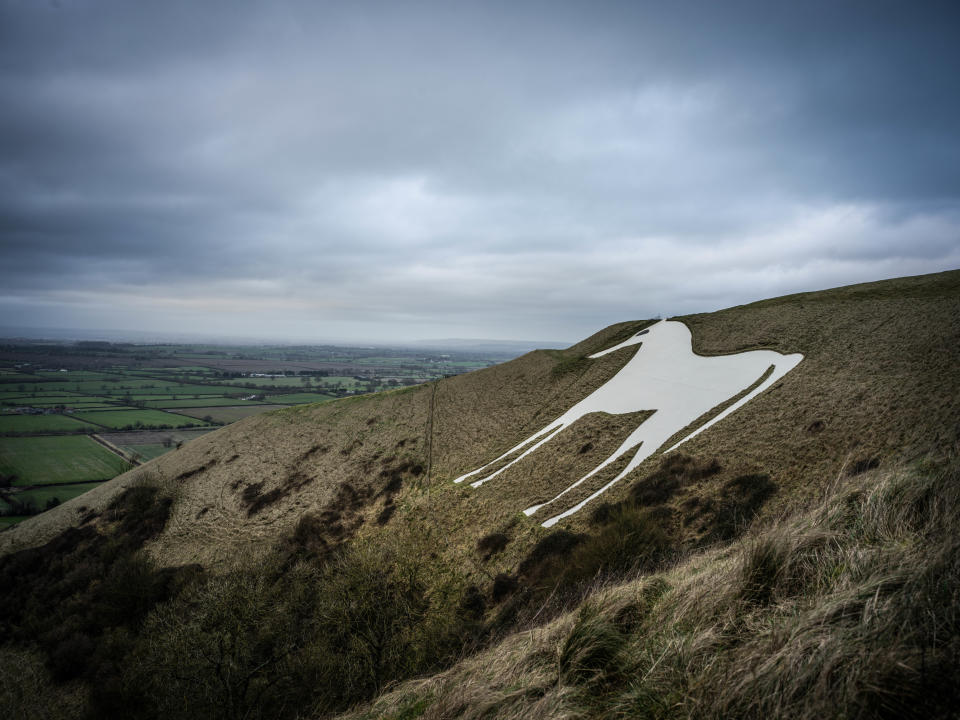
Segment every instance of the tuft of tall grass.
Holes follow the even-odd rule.
[[[670,569],[614,586],[600,586],[576,609],[537,629],[508,636],[498,645],[417,686],[429,683],[429,700],[422,695],[423,718],[525,717],[656,718],[954,718],[960,710],[960,537],[960,459],[936,470],[926,466],[880,469],[840,478],[821,501],[762,529],[754,529],[734,543],[709,549]],[[405,685],[354,716],[390,716],[390,708],[409,699]]]
[[[575,624],[564,640],[559,652],[558,661],[558,681],[567,684],[589,685],[604,679],[609,670],[616,666],[617,656],[625,643],[625,637],[618,629],[613,619],[602,614],[597,607],[586,603],[579,610]]]

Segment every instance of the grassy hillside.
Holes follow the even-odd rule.
[[[960,549],[955,531],[960,515],[960,463],[937,467],[930,464],[870,472],[848,482],[831,482],[824,496],[768,526],[755,530],[734,543],[697,554],[670,569],[638,575],[615,585],[596,584],[587,600],[550,622],[522,630],[440,674],[408,682],[369,705],[342,716],[351,720],[382,718],[725,718],[910,718],[955,717],[960,699]]]
[[[0,549],[29,547],[46,541],[92,512],[100,512],[127,487],[150,480],[167,488],[176,497],[169,526],[150,548],[161,564],[199,563],[209,567],[248,560],[262,554],[300,523],[324,517],[325,543],[335,546],[366,524],[375,527],[399,496],[414,503],[430,502],[430,491],[450,493],[449,479],[477,457],[501,452],[522,438],[530,428],[554,418],[615,374],[629,356],[618,354],[591,362],[583,358],[646,326],[643,322],[617,324],[565,351],[535,351],[509,363],[430,384],[262,414],[199,438],[182,448],[122,476],[73,503],[30,520],[0,536]]]
[[[956,659],[955,572],[947,561],[956,451],[960,437],[960,271],[796,295],[684,318],[702,355],[763,348],[804,353],[804,361],[773,387],[668,456],[654,455],[605,495],[548,532],[518,511],[556,493],[607,456],[654,408],[621,417],[594,412],[478,491],[451,480],[494,459],[604,383],[632,356],[633,347],[590,361],[586,356],[630,337],[650,321],[613,325],[567,350],[539,350],[499,366],[420,386],[265,413],[206,435],[0,535],[0,632],[49,709],[70,705],[80,717],[123,711],[128,717],[300,717],[344,712],[360,701],[359,716],[452,717],[815,716],[827,695],[848,703],[827,715],[868,716],[903,713],[902,697],[933,702],[911,706],[941,715],[929,684],[954,679],[944,658]],[[629,460],[627,456],[569,495],[570,506],[605,482]],[[935,619],[935,638],[926,633],[910,602]],[[11,704],[32,692],[22,681],[5,690]],[[388,690],[414,676],[429,678]]]

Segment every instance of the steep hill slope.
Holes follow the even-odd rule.
[[[142,717],[190,715],[202,706],[215,714],[226,696],[242,704],[233,711],[252,717],[341,710],[407,677],[450,666],[455,657],[495,644],[510,633],[555,622],[550,639],[591,618],[566,615],[594,591],[600,577],[611,583],[647,573],[674,594],[662,610],[682,626],[691,576],[717,577],[749,563],[750,530],[789,516],[801,525],[815,521],[808,506],[832,492],[831,513],[841,512],[848,492],[863,493],[910,462],[945,463],[960,441],[960,270],[777,298],[708,314],[674,318],[691,329],[694,351],[707,356],[763,349],[803,354],[804,360],[757,397],[668,455],[654,453],[602,496],[549,530],[540,525],[550,515],[520,511],[552,497],[607,458],[657,407],[624,414],[589,413],[479,489],[453,479],[489,463],[610,381],[643,344],[588,358],[636,335],[654,321],[636,321],[612,326],[566,350],[538,350],[504,365],[417,387],[258,415],[205,436],[0,535],[0,577],[11,594],[0,605],[0,628],[21,644],[20,661],[49,669],[57,682],[78,682],[75,664],[88,656],[98,658],[90,676],[112,679],[93,693],[92,713],[142,702]],[[239,701],[235,685],[179,686],[175,678],[214,671],[196,659],[213,657],[218,627],[242,627],[232,661],[251,670]],[[384,712],[410,718],[409,707],[427,708],[435,697],[454,703],[442,677],[426,688],[384,699]],[[681,644],[732,631],[745,605],[713,598],[718,613]],[[630,452],[564,496],[569,508],[617,476],[633,456]],[[923,533],[910,523],[883,548],[922,553]],[[547,689],[543,706],[557,717],[583,712],[589,703],[567,704]],[[737,400],[735,395],[674,434],[666,448]],[[830,559],[844,588],[864,587],[839,557]],[[601,648],[582,672],[608,685],[613,680],[591,664],[613,662]],[[601,611],[601,635],[622,649],[624,641],[607,632],[621,615]],[[433,716],[464,715],[483,702],[465,697],[460,711],[438,704]],[[595,685],[578,681],[556,684],[557,693],[593,693]],[[45,628],[38,606],[56,607],[58,629]],[[897,487],[930,481],[928,472],[911,470]],[[875,547],[857,535],[847,549],[851,557]],[[341,635],[369,619],[376,631]],[[522,700],[497,707],[540,712]],[[836,534],[854,530],[817,515]],[[945,526],[940,515],[924,521],[939,534]],[[901,560],[865,569],[882,574]],[[617,716],[619,695],[602,708]],[[804,602],[807,586],[784,600]],[[756,623],[781,621],[758,610]],[[788,592],[771,580],[770,598]],[[831,585],[817,598],[833,603]],[[630,591],[645,596],[648,579]],[[560,674],[581,672],[561,662]],[[452,673],[476,672],[468,663]],[[140,588],[134,601],[125,586]]]
[[[548,498],[609,454],[642,417],[592,415],[498,477],[495,493],[450,486],[450,480],[489,461],[559,415],[611,377],[636,350],[632,347],[593,361],[585,356],[613,345],[647,325],[641,322],[613,326],[565,351],[537,351],[498,367],[415,388],[270,413],[228,427],[0,536],[3,549],[36,545],[105,506],[123,488],[149,476],[176,489],[173,516],[152,550],[163,564],[194,562],[210,565],[262,551],[310,512],[326,519],[332,544],[363,526],[373,528],[402,519],[407,512],[427,513],[466,548],[482,534],[516,521],[517,510]],[[804,362],[769,390],[683,447],[683,452],[698,458],[718,459],[723,469],[693,485],[672,489],[671,505],[678,507],[711,498],[736,477],[764,474],[777,489],[776,508],[795,494],[807,495],[845,466],[864,466],[951,448],[957,442],[960,413],[957,365],[960,343],[960,271],[783,297],[713,313],[677,318],[691,327],[695,351],[709,355],[764,348],[805,354]],[[623,466],[620,462],[570,494],[570,505],[589,495]],[[654,454],[628,480],[650,476],[661,460]],[[588,526],[590,511],[568,518],[564,526],[577,531]],[[610,490],[607,503],[625,499],[631,482]]]
[[[434,485],[445,489],[451,472],[481,453],[497,453],[537,423],[558,414],[606,381],[627,358],[614,356],[595,363],[582,358],[643,328],[644,322],[616,324],[565,351],[535,351],[504,365],[426,385],[255,416],[203,437],[0,536],[0,548],[25,548],[45,542],[68,527],[90,521],[126,488],[147,481],[159,483],[175,494],[171,519],[162,535],[153,542],[152,551],[162,563],[173,565],[194,561],[208,566],[256,557],[296,525],[307,512],[324,519],[326,541],[336,544],[362,525],[387,515],[402,487],[426,492]],[[603,424],[617,426],[618,419]]]
[[[672,568],[643,574],[614,585],[596,584],[588,597],[557,617],[517,632],[443,672],[411,681],[342,716],[344,720],[526,718],[803,718],[955,718],[960,704],[960,622],[955,611],[960,600],[960,550],[955,530],[960,517],[960,464],[873,470],[842,484],[833,484],[817,501],[736,542],[697,553]]]

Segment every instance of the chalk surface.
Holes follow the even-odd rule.
[[[669,438],[704,414],[750,387],[772,366],[771,374],[753,390],[664,451],[669,452],[732,413],[775,383],[801,362],[803,354],[784,355],[775,351],[761,350],[728,355],[706,357],[693,354],[690,331],[682,322],[661,321],[623,342],[589,357],[593,359],[631,346],[642,345],[614,377],[551,423],[489,463],[457,478],[454,482],[459,483],[479,475],[470,485],[477,488],[494,479],[514,464],[534,452],[585,415],[595,412],[621,414],[651,409],[655,412],[636,428],[613,454],[554,497],[524,510],[528,516],[555,503],[572,490],[633,449],[639,448],[624,469],[605,485],[577,504],[550,517],[542,525],[548,527],[577,512],[622,479],[647,458],[659,450]],[[514,455],[513,459],[495,472],[483,476],[487,468]]]

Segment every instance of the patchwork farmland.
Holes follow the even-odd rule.
[[[103,342],[44,342],[0,340],[0,529],[74,497],[123,472],[179,448],[191,439],[246,417],[289,406],[316,403],[431,381],[512,359],[517,352],[430,351],[380,348],[112,344]]]

